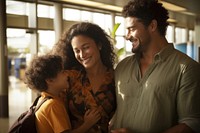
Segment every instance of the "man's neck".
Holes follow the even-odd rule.
[[[157,40],[153,42],[153,40],[150,46],[147,50],[142,52],[141,59],[145,61],[150,63],[150,64],[152,63],[154,58],[156,54],[160,52],[163,48],[165,48],[168,44],[167,40],[163,37],[159,39],[155,39]]]

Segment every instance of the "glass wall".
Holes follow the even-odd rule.
[[[7,1],[9,0],[6,0],[6,12],[9,14],[25,15],[28,15],[29,8],[28,3],[16,1],[11,0]]]
[[[173,43],[174,43],[173,40],[173,29],[171,25],[170,24],[167,28],[166,34],[166,38],[168,42]]]
[[[9,74],[14,76],[20,79],[23,79],[24,74],[22,70],[24,70],[25,69],[27,60],[29,60],[29,58],[27,58],[30,52],[31,39],[31,35],[30,33],[26,33],[26,31],[25,29],[7,28],[7,38],[8,54]]]
[[[193,30],[189,30],[185,28],[176,27],[175,31],[176,31],[175,39],[176,38],[175,48],[180,51],[186,54],[190,57],[194,59],[195,59],[196,54],[195,56],[194,53],[196,52],[194,52],[196,49],[197,48],[195,44],[194,46],[194,32]]]
[[[30,60],[30,47],[35,44],[33,44],[34,42],[31,34],[35,34],[34,23],[34,22],[29,21],[32,19],[31,12],[33,12],[33,3],[19,1],[9,0],[10,1],[6,1],[7,24],[8,25],[7,30],[7,36],[8,54],[9,74],[14,76],[19,79],[23,79],[24,74],[24,70],[26,66],[28,60]]]
[[[55,12],[55,11],[53,7],[53,6],[46,5],[38,4],[37,8],[38,12],[37,16],[39,17],[46,18],[52,18],[53,20]]]
[[[176,32],[175,36],[176,42],[176,44],[185,43],[187,42],[186,37],[186,30],[187,29],[183,28],[176,27],[175,32]]]
[[[97,12],[93,12],[85,10],[74,9],[70,8],[64,8],[63,11],[63,19],[69,21],[83,21],[90,22],[94,23],[98,25],[102,28],[107,32],[108,32],[111,27],[111,21],[112,23],[111,16],[110,14],[101,13]]]
[[[79,21],[81,21],[81,11],[76,9],[66,8],[64,8],[63,11],[63,16],[64,20]]]
[[[41,21],[42,26],[40,25],[34,28],[33,29],[34,34],[38,34],[38,38],[37,42],[39,54],[43,54],[47,52],[52,48],[55,43],[55,33],[54,29],[53,22],[55,11],[53,3],[47,5],[39,2],[37,8],[37,19]],[[78,6],[71,6],[63,5],[63,21],[68,22],[73,22],[86,21],[90,22],[95,23],[101,27],[109,34],[110,34],[109,30],[112,29],[112,24],[113,20],[112,19],[111,12],[101,11],[97,11],[91,8],[81,8]],[[20,27],[16,27],[17,29],[8,28],[7,33],[8,31],[8,37],[9,49],[18,49],[22,54],[23,51],[30,52],[29,48],[31,37],[30,37],[32,33],[28,34],[29,26],[25,24],[24,26]],[[124,48],[123,58],[128,55],[131,54],[132,45],[127,41],[125,39],[126,31],[124,19],[122,16],[116,15],[115,18],[115,23],[121,23],[116,33],[116,42],[115,46],[117,50],[118,49]],[[26,2],[10,0],[6,1],[7,9],[7,14],[12,15],[17,15],[21,16],[30,17],[30,3]],[[168,41],[174,43],[174,44],[187,43],[186,36],[186,30],[183,28],[176,27],[175,32],[175,38],[176,42],[173,42],[173,27],[169,25],[167,29],[166,37]],[[194,38],[194,31],[190,29],[189,34],[189,42],[193,42]],[[10,37],[14,33],[18,36],[16,40],[16,38]],[[28,23],[26,19],[25,17],[24,23]],[[20,37],[23,33],[23,37]]]
[[[49,52],[52,48],[54,44],[55,46],[55,31],[47,30],[38,30],[39,40],[39,54],[43,54]]]

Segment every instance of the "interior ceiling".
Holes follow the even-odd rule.
[[[191,12],[197,15],[198,16],[200,16],[200,0],[162,0],[176,5],[186,8],[188,12]]]
[[[190,16],[192,14],[196,16],[200,16],[200,0],[158,0],[161,1],[166,2],[172,4],[185,8],[187,10],[184,12],[189,12]],[[94,2],[103,3],[105,4],[117,6],[122,8],[123,6],[127,4],[130,0],[52,0],[50,1],[64,2],[68,3],[68,1],[72,1],[69,3],[74,3],[82,5],[82,3],[89,1]],[[76,3],[77,2],[79,3]]]
[[[197,16],[200,16],[200,0],[161,0],[159,1],[164,1],[169,3],[174,4],[178,6],[180,6],[187,9],[186,10],[186,11],[192,13],[193,13]],[[131,0],[89,0],[92,1],[98,2],[102,3],[114,5],[122,7],[130,1]]]
[[[169,15],[170,19],[167,21],[172,24],[176,24],[176,26],[181,27],[186,27],[190,29],[194,29],[195,23],[198,18],[200,18],[200,7],[199,9],[200,4],[200,0],[157,0],[162,3],[163,3],[163,5],[168,11],[169,9]],[[37,0],[40,1],[45,1],[60,2],[64,4],[69,4],[67,3],[74,5],[78,5],[81,7],[92,7],[95,9],[103,9],[107,11],[113,11],[117,13],[121,13],[121,11],[124,5],[125,5],[131,0]]]

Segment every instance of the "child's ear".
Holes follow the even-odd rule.
[[[45,80],[47,84],[51,84],[53,81],[53,79],[47,79]]]

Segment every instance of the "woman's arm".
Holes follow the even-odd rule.
[[[84,116],[84,123],[79,127],[75,129],[65,131],[62,133],[86,133],[92,126],[98,122],[99,119],[100,121],[101,116],[98,110],[96,109],[92,109],[94,110],[90,110],[86,111],[85,115]]]

